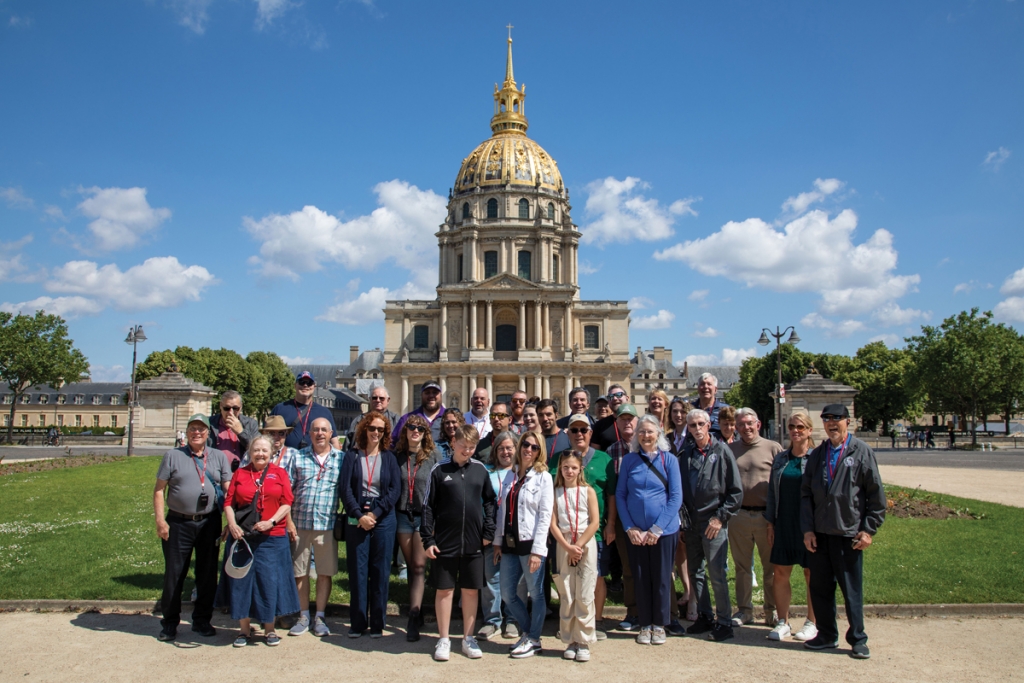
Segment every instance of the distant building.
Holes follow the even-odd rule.
[[[111,428],[126,427],[128,420],[127,394],[129,387],[128,383],[107,383],[77,382],[64,385],[57,390],[45,385],[33,385],[20,397],[15,416],[15,427],[45,428],[54,425],[61,427],[86,427]],[[5,428],[10,425],[10,409],[14,396],[8,387],[4,386],[0,390],[0,409],[3,413],[2,423]]]
[[[658,346],[647,352],[638,346],[632,360],[633,370],[630,376],[630,393],[640,413],[646,410],[648,392],[658,388],[664,390],[671,400],[674,396],[695,397],[697,384],[701,375],[706,372],[713,374],[718,380],[718,394],[719,398],[739,382],[739,368],[735,366],[691,366],[685,361],[680,365],[673,364],[673,350]]]

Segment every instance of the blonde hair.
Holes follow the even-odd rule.
[[[556,473],[555,488],[562,487],[564,488],[566,484],[561,469],[562,463],[569,459],[577,459],[580,463],[580,469],[576,481],[576,486],[586,486],[587,484],[584,472],[582,457],[577,453],[571,450],[567,450],[560,456]]]
[[[795,421],[800,423],[806,427],[808,435],[807,439],[809,451],[815,447],[815,443],[812,435],[813,433],[813,426],[810,415],[806,411],[798,410],[792,413],[787,422],[787,428],[789,423]]]
[[[658,388],[648,392],[647,398],[647,414],[653,414],[650,410],[650,398],[654,396],[660,397],[663,401],[662,430],[666,432],[672,430],[671,415],[671,406],[669,398],[667,394],[664,390]]]
[[[546,451],[546,443],[544,438],[536,433],[531,431],[526,431],[519,438],[516,446],[515,469],[521,475],[526,474],[521,472],[522,452],[522,447],[527,437],[532,437],[538,445],[539,449],[532,468],[538,472],[543,472],[548,470]]]

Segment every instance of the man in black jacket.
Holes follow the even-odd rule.
[[[728,446],[710,434],[711,418],[705,410],[693,409],[687,415],[687,428],[689,435],[679,459],[684,492],[683,499],[691,521],[690,529],[684,532],[690,581],[698,601],[698,619],[686,631],[692,635],[707,633],[709,639],[720,642],[733,637],[730,594],[726,575],[728,544],[728,522],[740,508],[743,492],[736,460]],[[705,558],[714,593],[715,603],[714,614],[703,567]]]
[[[435,648],[434,660],[447,662],[450,652],[449,628],[454,589],[458,585],[461,589],[464,634],[461,651],[469,658],[480,658],[482,653],[473,634],[480,590],[484,586],[483,548],[493,542],[496,523],[496,495],[486,467],[472,456],[480,436],[473,425],[463,425],[455,432],[452,460],[434,466],[428,482],[420,532],[427,557],[433,560],[432,574],[436,589],[435,608],[440,638]]]
[[[804,533],[804,543],[809,552],[810,596],[817,620],[818,636],[803,644],[809,649],[820,650],[838,647],[835,593],[837,581],[843,594],[849,627],[845,638],[852,647],[851,657],[862,659],[870,658],[863,618],[863,550],[871,545],[873,536],[884,521],[886,501],[875,455],[869,446],[849,433],[849,411],[842,403],[825,406],[821,415],[828,438],[808,455],[802,482],[801,511],[801,528]]]

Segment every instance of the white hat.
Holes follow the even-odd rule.
[[[236,579],[244,578],[248,573],[253,563],[253,554],[251,549],[247,542],[243,538],[234,541],[230,549],[229,556],[224,568],[225,573],[230,577]],[[235,565],[235,554],[240,549],[239,543],[243,544],[245,553],[249,554],[245,564],[241,566]]]

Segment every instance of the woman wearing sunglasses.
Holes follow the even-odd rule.
[[[343,501],[348,519],[345,535],[351,598],[349,638],[358,638],[368,631],[372,639],[382,637],[387,605],[390,572],[396,529],[395,506],[401,494],[400,470],[395,455],[389,450],[391,427],[386,415],[372,410],[360,422],[356,431],[356,448],[346,454],[339,479],[339,497]]]
[[[543,590],[548,537],[553,509],[553,482],[547,466],[544,439],[533,432],[525,432],[518,440],[515,464],[502,483],[495,535],[494,562],[500,564],[501,594],[510,614],[523,630],[520,640],[511,647],[511,657],[526,658],[541,652],[541,633],[546,612],[546,601]],[[517,589],[520,579],[525,576],[533,613],[519,595]]]
[[[419,629],[423,624],[421,609],[424,591],[426,557],[419,531],[427,484],[433,466],[442,461],[441,451],[435,447],[428,424],[424,418],[418,415],[411,415],[403,427],[395,453],[400,470],[401,490],[397,505],[397,537],[400,548],[408,564],[409,598],[409,618],[407,628],[407,640],[412,643],[420,639]]]

